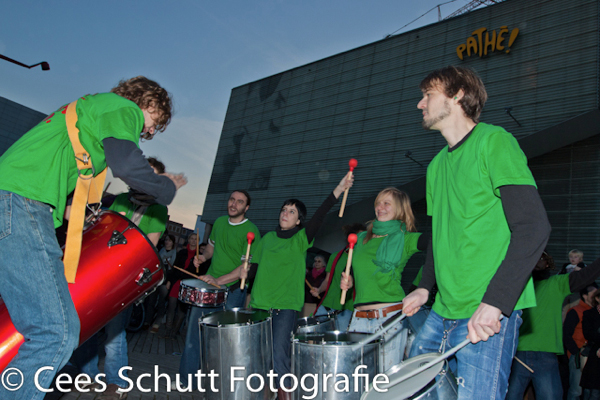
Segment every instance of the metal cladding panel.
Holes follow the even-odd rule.
[[[552,233],[547,247],[548,251],[555,258],[557,266],[568,260],[567,253],[574,248],[584,251],[584,260],[588,263],[600,256],[598,245],[600,241],[600,181],[600,134],[588,139],[584,140],[530,160],[529,164],[538,186],[538,190],[546,209],[552,228]]]
[[[482,121],[502,126],[520,139],[598,107],[598,0],[580,0],[574,3],[555,0],[507,0],[502,3],[379,41],[233,89],[203,213],[203,220],[212,221],[224,213],[224,202],[233,188],[245,188],[252,194],[253,202],[249,216],[263,232],[273,229],[281,202],[290,197],[297,197],[306,203],[311,214],[347,171],[350,157],[357,158],[356,181],[348,199],[349,206],[373,195],[388,186],[398,186],[424,176],[426,164],[447,144],[438,132],[424,131],[421,126],[422,115],[416,106],[422,96],[418,83],[432,70],[451,64],[471,67],[477,71],[486,85],[489,97],[481,117]],[[545,158],[541,166],[533,168],[542,188],[556,186],[557,194],[545,194],[550,209],[583,205],[562,197],[567,189],[561,180],[585,179],[597,174],[599,166],[591,160],[564,178],[564,166],[555,164],[554,160]],[[481,37],[497,35],[506,26],[504,51],[488,49],[488,55],[471,54],[459,60],[456,49],[475,33],[480,28],[487,28]],[[520,31],[513,44],[508,46],[510,34],[516,27]],[[590,188],[582,183],[569,189],[584,192]],[[408,150],[417,162],[405,157]],[[592,201],[591,197],[583,196],[582,201]]]

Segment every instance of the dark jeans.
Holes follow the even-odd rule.
[[[508,400],[522,400],[526,388],[530,381],[533,381],[536,398],[547,400],[561,400],[563,396],[563,392],[558,365],[557,355],[553,353],[537,351],[518,351],[515,357],[530,367],[534,372],[533,374],[517,361],[513,359],[508,391],[506,398]]]
[[[272,323],[273,345],[273,352],[274,372],[278,375],[274,386],[279,387],[279,381],[283,375],[291,373],[291,337],[295,332],[297,321],[297,311],[293,310],[272,310]],[[292,386],[291,377],[283,383],[288,388]]]

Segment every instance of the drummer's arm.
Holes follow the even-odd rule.
[[[154,246],[156,246],[160,238],[162,233],[160,232],[154,232],[152,233],[147,234],[147,235],[148,238]]]
[[[331,272],[327,272],[325,277],[323,281],[319,287],[318,288],[318,292],[319,294],[325,292],[326,289],[329,281],[330,273]]]
[[[217,279],[218,284],[222,285],[225,284],[240,280],[243,278],[246,279],[252,279],[255,277],[258,265],[259,264],[252,263],[248,265],[248,270],[244,270],[244,264],[240,265],[228,274],[222,276]]]

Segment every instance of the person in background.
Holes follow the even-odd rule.
[[[600,399],[600,306],[600,290],[596,290],[592,295],[592,308],[583,313],[582,329],[584,336],[588,343],[586,351],[587,360],[582,370],[580,385],[583,389],[583,400]]]
[[[595,260],[589,267],[568,274],[556,275],[550,275],[550,271],[554,266],[554,260],[544,251],[533,272],[534,285],[537,305],[523,311],[523,322],[519,331],[519,339],[516,356],[512,364],[506,400],[522,400],[527,385],[532,381],[537,398],[546,400],[559,400],[563,398],[563,393],[557,356],[563,354],[564,350],[562,335],[563,331],[561,309],[564,298],[570,294],[584,289],[593,283],[600,274],[600,259]],[[527,365],[533,372],[527,369],[523,364]]]
[[[166,313],[167,305],[167,298],[170,287],[169,277],[172,272],[176,256],[175,240],[173,236],[169,234],[164,237],[164,245],[159,252],[159,256],[163,261],[163,265],[165,269],[165,280],[146,300],[146,304],[145,325],[151,325],[150,329],[150,333],[155,334],[158,332],[163,319]]]
[[[348,252],[349,246],[346,244],[345,248],[339,251],[336,256],[331,256],[326,268],[327,274],[322,284],[317,288],[310,291],[313,296],[324,293],[324,294],[315,314],[317,316],[329,314],[332,311],[340,311],[336,315],[335,319],[336,323],[336,329],[342,332],[347,331],[351,319],[354,306],[354,288],[347,291],[344,305],[341,304],[341,275],[344,271],[347,263]],[[362,222],[349,225],[345,225],[342,229],[346,238],[352,233],[357,234],[366,230],[366,226]]]
[[[580,299],[579,304],[569,310],[563,323],[563,343],[567,352],[569,371],[569,382],[567,400],[575,400],[579,399],[582,393],[580,385],[581,373],[582,369],[580,365],[580,351],[587,342],[583,334],[582,325],[583,313],[593,307],[593,293],[598,289],[598,285],[594,282],[583,289],[579,291]]]
[[[305,297],[303,310],[302,312],[303,316],[308,316],[314,313],[320,300],[317,296],[312,295],[313,289],[320,287],[322,283],[324,283],[327,275],[326,268],[327,264],[327,260],[325,256],[321,254],[319,254],[314,257],[312,269],[306,269],[306,280],[308,283],[305,287]],[[309,288],[308,284],[312,285]]]

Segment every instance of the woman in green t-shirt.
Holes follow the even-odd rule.
[[[282,400],[289,399],[290,395],[279,387],[281,376],[291,373],[291,344],[290,337],[296,326],[298,312],[302,309],[304,302],[304,287],[307,249],[312,246],[312,242],[327,213],[337,201],[340,195],[353,184],[353,177],[348,173],[329,195],[308,222],[304,222],[306,214],[306,207],[300,200],[292,199],[286,200],[280,210],[279,225],[276,230],[264,235],[253,250],[253,265],[248,273],[239,267],[231,273],[238,274],[242,278],[255,276],[251,297],[251,308],[271,311],[272,321],[274,370],[277,375],[275,383],[278,388],[278,398]],[[286,383],[286,387],[292,386]]]
[[[406,296],[401,286],[401,276],[406,263],[415,252],[427,250],[427,238],[416,232],[415,221],[408,195],[392,186],[380,192],[375,201],[375,209],[376,219],[369,223],[366,231],[359,234],[352,261],[353,277],[342,273],[341,289],[349,289],[355,285],[356,293],[353,316],[348,331],[353,332],[361,332],[372,333],[380,329],[382,324],[402,310],[402,299]],[[385,371],[402,360],[408,331],[401,324],[386,333],[382,361]]]

